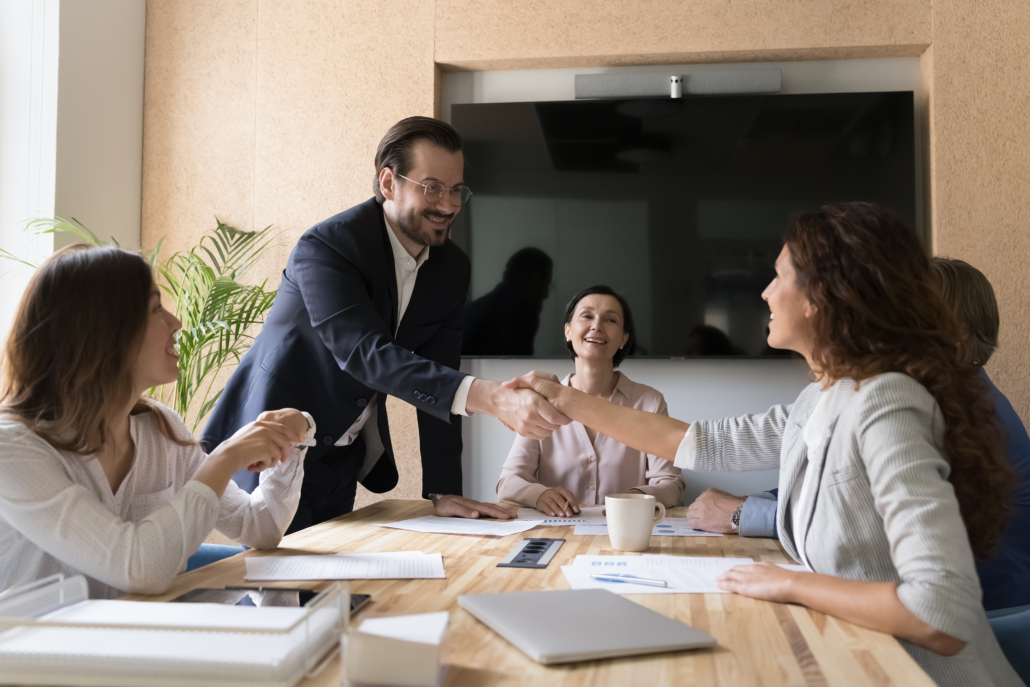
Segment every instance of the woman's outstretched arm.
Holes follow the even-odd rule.
[[[537,372],[531,372],[504,384],[510,388],[523,387],[532,389],[549,401],[557,409],[566,416],[633,448],[670,461],[674,460],[681,443],[690,425],[666,416],[617,405],[552,381],[553,376]]]

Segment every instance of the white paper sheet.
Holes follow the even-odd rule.
[[[633,556],[623,556],[579,555],[571,566],[563,566],[563,571],[572,589],[591,589],[600,588],[621,594],[726,593],[715,585],[714,579],[734,566],[754,563],[753,559],[735,558],[667,556],[663,555]],[[607,582],[591,578],[590,574],[625,574],[654,579],[661,579],[669,583],[667,587],[656,587],[625,582]]]
[[[653,527],[652,536],[677,536],[716,537],[723,537],[724,535],[694,529],[690,527],[686,518],[667,518]],[[607,525],[577,525],[574,531],[574,535],[608,536],[608,531]]]
[[[432,613],[391,617],[371,618],[364,620],[358,628],[358,632],[394,639],[430,645],[437,645],[441,642],[449,620],[449,612]]]
[[[246,558],[247,573],[245,579],[253,581],[355,579],[405,579],[446,578],[441,553],[426,554],[415,551],[410,552],[336,554],[329,555]]]
[[[539,522],[522,520],[505,521],[455,518],[434,516],[423,516],[423,517],[383,524],[380,526],[410,531],[429,533],[470,535],[489,536],[506,536],[526,531],[540,524]]]
[[[601,514],[605,506],[583,506],[580,513],[574,516],[561,518],[553,517],[532,508],[519,508],[517,516],[519,520],[528,521],[535,521],[537,525],[543,526],[594,525],[606,525],[606,517]]]
[[[40,619],[65,623],[142,626],[224,628],[286,630],[305,616],[305,609],[286,607],[256,607],[238,606],[210,603],[184,603],[180,604],[109,600],[87,600],[47,614]]]

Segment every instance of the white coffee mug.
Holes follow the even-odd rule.
[[[666,511],[664,505],[657,501],[654,496],[643,494],[612,494],[605,497],[606,516],[609,536],[612,548],[619,551],[632,552],[646,551],[649,547],[653,527],[664,520]]]

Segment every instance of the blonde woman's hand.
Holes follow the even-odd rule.
[[[536,509],[553,517],[571,517],[572,515],[580,513],[580,507],[575,497],[570,490],[560,487],[555,487],[543,492],[538,499],[536,505]]]
[[[307,420],[300,412],[292,408],[262,412],[255,421],[244,426],[219,447],[219,451],[224,451],[233,458],[239,470],[245,469],[252,472],[258,472],[271,468],[288,458],[292,450],[292,445],[304,441],[308,426]]]

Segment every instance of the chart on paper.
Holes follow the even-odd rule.
[[[652,531],[652,536],[708,537],[724,537],[722,534],[708,532],[691,528],[686,518],[668,518],[655,525]],[[608,528],[606,524],[583,524],[575,526],[574,535],[587,535],[604,536],[608,535]]]
[[[604,506],[582,506],[579,513],[569,517],[553,517],[532,508],[518,508],[518,521],[532,521],[535,525],[547,527],[554,526],[564,526],[575,525],[577,528],[581,526],[605,526],[606,518],[602,513]]]

